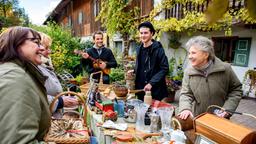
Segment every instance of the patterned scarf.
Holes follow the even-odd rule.
[[[196,69],[201,72],[204,76],[207,76],[208,74],[209,67],[211,66],[213,62],[211,61],[213,60],[209,60],[208,63],[207,63],[204,65],[198,68],[198,67],[194,69]]]

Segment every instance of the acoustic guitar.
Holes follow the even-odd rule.
[[[105,63],[107,62],[100,60],[102,59],[96,59],[92,57],[91,58],[90,54],[88,58],[93,62],[93,68],[95,69],[99,69],[105,74],[110,74],[111,70],[110,68],[103,68],[105,69],[100,68],[100,64]],[[81,50],[74,50],[74,53],[77,54],[82,55],[83,53],[87,53]]]

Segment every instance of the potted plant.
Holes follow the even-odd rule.
[[[89,80],[88,76],[83,76],[80,74],[78,75],[73,79],[70,80],[70,83],[77,85],[81,85],[85,84],[89,82]]]
[[[173,102],[174,100],[176,91],[180,89],[182,83],[183,75],[183,65],[181,59],[179,60],[178,65],[175,58],[171,58],[169,61],[169,74],[166,78],[166,82],[168,94],[168,97],[164,100],[167,102]]]
[[[110,77],[110,81],[112,82],[121,81],[125,79],[124,77],[125,73],[123,68],[121,67],[116,67],[118,68],[111,69]]]
[[[256,85],[256,71],[255,69],[253,70],[250,69],[246,71],[244,77],[243,82],[246,86],[247,83],[249,89],[247,89],[247,91],[245,87],[246,94],[246,96],[250,96],[248,95],[254,91],[251,90],[255,89]],[[256,95],[256,93],[255,91],[253,95]]]

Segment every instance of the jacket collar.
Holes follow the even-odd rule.
[[[214,59],[212,64],[209,68],[209,70],[208,75],[212,73],[218,72],[225,71],[225,67],[223,63],[219,58],[215,57],[215,59]],[[201,75],[201,72],[197,70],[191,66],[189,66],[187,70],[188,75]]]
[[[38,80],[38,82],[44,86],[44,84],[47,78],[48,77],[44,76],[40,69],[34,64],[30,62],[26,62],[22,63],[21,61],[16,59],[17,60],[12,61],[15,63],[23,68],[24,68],[25,71],[27,71],[34,77]]]
[[[149,55],[153,53],[152,52],[156,49],[160,47],[162,47],[161,43],[153,39],[152,38],[152,42],[153,42],[151,46],[151,51],[150,49]],[[139,44],[141,45],[136,49],[137,56],[138,56],[140,52],[143,47],[143,43]]]

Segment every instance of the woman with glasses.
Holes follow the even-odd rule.
[[[48,130],[50,125],[50,114],[49,107],[46,95],[46,90],[44,87],[45,77],[38,68],[37,65],[41,65],[41,54],[43,49],[40,43],[41,38],[39,33],[32,29],[24,27],[11,27],[1,33],[0,38],[0,109],[0,115],[1,119],[0,124],[0,143],[16,144],[17,143],[37,143],[38,141],[42,141],[44,136]]]

